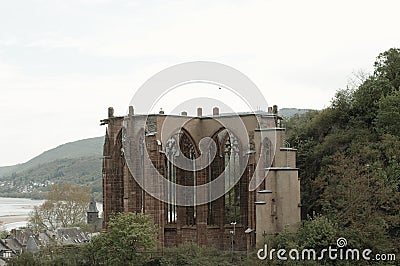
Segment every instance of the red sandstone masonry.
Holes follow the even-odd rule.
[[[162,246],[175,246],[184,242],[193,242],[199,245],[209,246],[229,250],[231,246],[233,225],[225,223],[225,208],[224,197],[219,198],[211,203],[213,223],[209,214],[209,203],[196,207],[196,220],[194,225],[187,225],[188,219],[187,213],[190,208],[178,207],[178,222],[167,224],[167,204],[161,202],[143,191],[130,172],[124,157],[121,153],[122,143],[122,125],[123,117],[116,117],[112,116],[107,119],[108,126],[104,148],[103,171],[103,196],[104,222],[103,226],[105,229],[110,216],[114,212],[142,212],[142,205],[144,213],[151,216],[154,222],[159,227],[158,236]],[[255,233],[260,234],[264,232],[257,232],[257,214],[255,202],[259,196],[256,191],[248,191],[248,184],[255,171],[255,165],[260,155],[258,151],[250,155],[249,162],[240,180],[241,195],[240,200],[240,219],[235,227],[235,233],[233,237],[235,250],[245,250],[249,241],[251,247],[255,247],[256,239]],[[157,134],[146,137],[146,148],[153,164],[161,175],[166,175],[166,159],[164,154],[159,152],[163,147],[156,145],[160,137],[156,129],[161,128],[164,115],[159,115],[150,116],[150,123],[147,128]],[[221,128],[212,128],[219,125],[206,118],[194,118],[188,124],[187,133],[195,146],[199,141],[198,137],[211,136]],[[259,148],[255,133],[256,128],[273,128],[277,126],[277,116],[266,114],[261,116],[262,125],[258,125],[254,113],[243,117],[248,130],[250,140]],[[223,156],[217,156],[208,168],[196,172],[196,184],[204,184],[209,182],[209,172],[213,179],[223,172],[225,165]],[[146,184],[152,186],[161,193],[165,193],[165,189],[159,183],[151,183],[152,176],[146,176]],[[295,165],[295,153],[291,152],[285,160],[291,161],[291,165]],[[178,171],[177,182],[185,182],[182,171]],[[137,137],[130,140],[132,145],[140,145]],[[150,173],[151,165],[144,165],[144,173]],[[133,167],[141,168],[139,160],[135,160]],[[135,123],[131,123],[132,129],[139,133],[141,129],[135,128]],[[245,229],[252,229],[251,234],[245,234]],[[267,217],[263,222],[268,223],[271,217]],[[198,199],[207,195],[197,195]]]

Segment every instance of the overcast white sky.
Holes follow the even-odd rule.
[[[262,91],[269,104],[276,104],[280,107],[289,107],[321,109],[328,106],[337,89],[345,88],[351,73],[358,70],[371,71],[376,55],[392,47],[399,47],[400,1],[252,1],[190,1],[165,1],[51,0],[11,1],[1,0],[0,5],[0,166],[25,162],[44,151],[70,141],[104,135],[105,128],[99,126],[99,120],[107,116],[107,107],[113,106],[117,115],[124,114],[135,91],[143,82],[157,72],[172,65],[189,61],[206,60],[227,64],[239,70],[253,80]]]

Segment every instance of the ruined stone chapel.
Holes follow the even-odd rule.
[[[190,241],[201,245],[225,249],[243,250],[256,247],[256,243],[262,243],[265,235],[278,233],[285,228],[293,230],[300,224],[300,183],[296,166],[296,149],[290,148],[285,140],[285,130],[281,125],[281,119],[275,106],[265,111],[231,114],[220,113],[218,108],[213,108],[213,115],[202,115],[202,109],[198,107],[196,116],[188,116],[185,111],[178,115],[167,115],[162,112],[149,115],[135,114],[133,107],[129,107],[129,113],[124,116],[114,116],[114,108],[108,108],[108,118],[101,120],[101,125],[107,125],[104,144],[102,172],[103,176],[103,228],[107,229],[107,223],[113,212],[137,212],[151,216],[158,229],[158,238],[162,246],[175,246],[181,243]],[[204,201],[200,204],[201,198],[208,198],[213,188],[200,192],[194,189],[193,195],[187,199],[194,204],[178,205],[179,190],[153,180],[157,173],[173,184],[195,187],[212,181],[222,175],[223,181],[230,190],[209,202]],[[193,159],[200,158],[202,152],[199,143],[205,137],[214,140],[214,158],[203,156],[209,161],[203,169],[181,169],[168,159],[182,156]],[[240,120],[244,126],[248,143],[244,143],[236,136],[234,131],[225,129],[223,125],[235,118]],[[169,136],[162,136],[161,129],[168,119],[169,124],[175,123],[180,126],[168,133]],[[168,201],[161,200],[142,188],[146,184],[167,197]],[[150,165],[144,161],[144,151],[148,155],[151,165],[157,172],[150,171]],[[249,189],[254,175],[259,182],[253,183],[254,189]],[[131,134],[127,137],[126,130],[130,130]],[[127,158],[133,162],[128,165]]]

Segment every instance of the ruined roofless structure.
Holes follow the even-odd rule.
[[[114,116],[113,108],[108,108],[108,118],[101,120],[101,125],[107,125],[103,155],[103,228],[107,229],[107,223],[112,213],[125,212],[143,213],[151,217],[158,228],[158,238],[162,246],[175,246],[181,243],[191,241],[199,245],[210,246],[220,249],[231,249],[233,242],[235,250],[243,250],[256,247],[256,243],[262,243],[265,234],[274,234],[284,229],[295,230],[300,222],[300,183],[296,166],[296,150],[285,145],[284,130],[281,126],[281,118],[277,113],[277,106],[263,111],[235,114],[220,114],[218,108],[213,108],[213,115],[208,116],[202,115],[202,109],[198,107],[197,116],[189,117],[185,111],[180,115],[166,115],[161,110],[159,114],[144,115],[134,114],[133,106],[129,108],[129,114],[125,116]],[[222,176],[222,183],[228,188],[225,194],[213,198],[213,186],[203,190],[193,189],[192,195],[184,195],[170,184],[193,187],[206,184],[218,178]],[[245,133],[249,143],[244,143],[232,132],[223,127],[224,122],[228,123],[235,116],[244,125]],[[183,156],[187,158],[209,160],[205,167],[181,169],[170,160],[177,160]],[[210,161],[210,156],[201,154],[200,140],[207,137],[215,142],[213,148],[215,155]],[[162,136],[161,131],[168,118],[168,124],[176,124],[178,128],[167,136]],[[155,175],[160,175],[171,183],[167,184],[156,181]],[[182,198],[191,204],[180,204]],[[149,163],[143,160],[148,153]],[[165,195],[166,202],[158,198]],[[144,185],[152,191],[141,189]],[[126,130],[131,133],[127,137]],[[249,187],[255,185],[252,191]],[[205,201],[209,197],[211,202]]]

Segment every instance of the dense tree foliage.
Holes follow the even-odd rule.
[[[148,257],[146,252],[154,250],[157,244],[157,230],[150,216],[138,213],[120,213],[113,216],[107,224],[107,231],[93,238],[88,248],[92,257],[92,261],[95,263],[103,263],[107,265],[140,265],[149,258]]]
[[[369,247],[376,251],[399,253],[400,243],[400,109],[400,49],[391,49],[377,56],[374,73],[368,77],[356,88],[338,91],[329,107],[319,112],[310,112],[304,115],[294,117],[287,122],[288,134],[288,141],[298,149],[298,163],[302,188],[303,218],[317,214],[327,217],[338,226],[342,235],[347,237],[352,245],[358,247]]]

